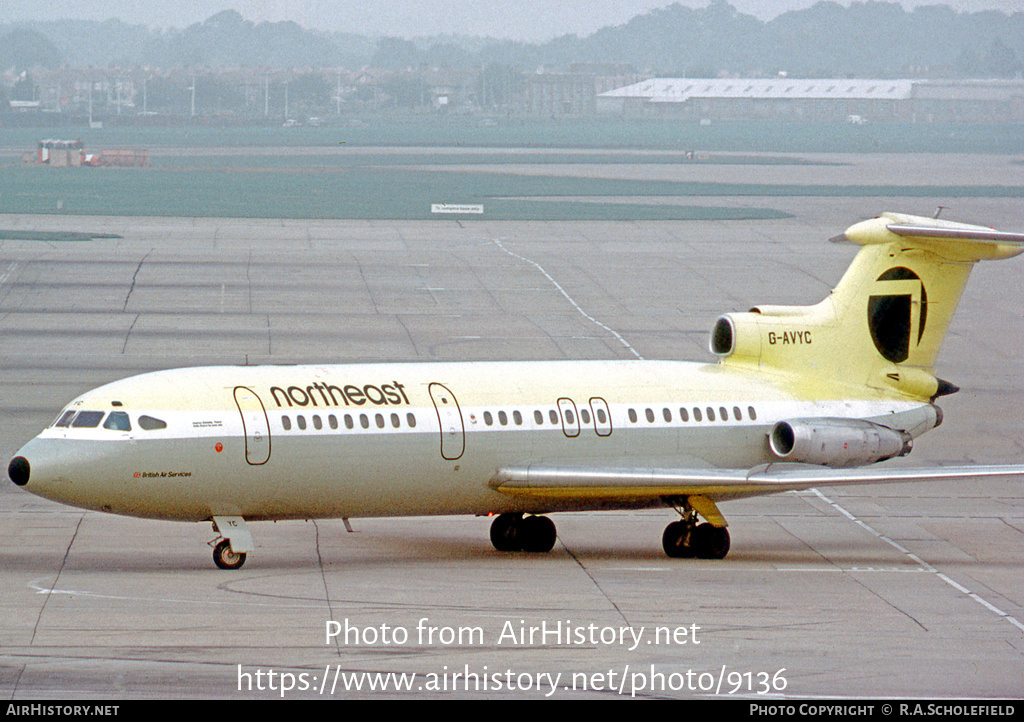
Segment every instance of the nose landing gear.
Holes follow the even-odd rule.
[[[231,570],[240,568],[244,563],[246,559],[246,554],[242,552],[234,552],[228,539],[223,539],[214,547],[213,556],[214,562],[218,568],[225,570]]]
[[[242,517],[234,517],[216,516],[212,519],[214,532],[222,536],[209,544],[214,547],[213,554],[214,563],[217,567],[224,570],[232,570],[241,568],[245,561],[247,553],[254,550],[253,540]]]

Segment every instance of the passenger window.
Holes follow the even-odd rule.
[[[498,412],[498,418],[499,422],[502,426],[506,426],[508,422],[507,414],[503,410]]]
[[[739,407],[734,407],[733,410],[733,415],[734,419],[738,421],[742,420],[742,413]]]
[[[484,419],[486,425],[489,426],[493,425],[493,417],[490,411],[485,411],[483,415]]]
[[[719,411],[720,415],[720,419],[723,421],[728,421],[728,413],[726,408],[724,407],[720,407]]]
[[[77,411],[71,410],[64,413],[54,424],[55,427],[61,428],[65,428],[70,425],[72,419]]]
[[[291,422],[290,417],[286,416],[282,416],[281,420],[282,424],[282,428],[286,431],[290,430],[292,425]],[[141,424],[141,418],[140,420],[140,426]]]
[[[165,421],[146,415],[141,415],[138,419],[138,424],[144,431],[165,429],[167,425]]]
[[[328,416],[328,422],[331,429],[334,430],[338,429],[338,424],[337,417],[333,414]]]
[[[585,409],[581,409],[579,413],[580,413],[580,417],[583,424],[590,424],[590,416],[589,412]]]
[[[110,413],[103,425],[105,429],[121,431],[131,431],[131,424],[127,413],[115,411]]]
[[[757,417],[756,414],[754,407],[750,406],[748,408],[748,415],[751,420],[756,420]]]
[[[549,410],[549,418],[552,424],[557,426],[559,423],[559,418],[558,413],[554,410]]]
[[[394,428],[399,428],[400,424],[400,418],[397,413],[392,413],[390,416],[391,423]]]
[[[635,410],[631,408],[631,409],[628,410],[628,415],[630,422],[635,423],[637,422],[637,415]]]
[[[538,425],[543,425],[543,413],[539,410],[535,410],[534,415],[535,423]]]
[[[316,430],[322,430],[322,423],[321,419],[319,415],[315,415],[312,417],[313,425]]]
[[[575,424],[575,419],[574,415],[572,411],[566,408],[565,412],[565,417],[567,425],[571,425]]]
[[[603,408],[598,408],[596,412],[598,421],[602,424],[607,424],[607,416]]]
[[[377,427],[381,429],[385,427],[385,421],[382,414],[379,413],[375,415],[375,422]]]
[[[522,414],[517,410],[513,410],[513,420],[516,426],[522,426]]]
[[[689,422],[689,416],[688,412],[686,408],[681,407],[679,411],[681,420],[684,422]]]
[[[707,417],[708,421],[715,421],[715,413],[713,408],[711,407],[707,407],[706,412],[707,410]]]
[[[104,415],[104,412],[98,411],[81,411],[75,418],[72,424],[73,428],[97,428]]]
[[[696,406],[693,410],[693,416],[694,420],[698,422],[702,421],[702,417],[701,410]]]
[[[410,428],[416,428],[416,418],[414,414],[410,412],[411,413],[407,413],[407,421]]]
[[[672,415],[671,410],[667,408],[663,408],[663,417],[665,422],[672,422]]]
[[[655,419],[654,411],[648,407],[645,412],[646,419],[649,423],[653,423]]]
[[[307,427],[306,418],[300,414],[297,418],[297,425],[300,430],[305,430]]]
[[[354,428],[354,424],[353,417],[347,413],[344,417],[344,421],[346,429],[351,430]]]
[[[367,414],[360,414],[360,424],[363,429],[369,429],[369,420]]]

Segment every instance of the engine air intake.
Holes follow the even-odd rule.
[[[712,330],[710,338],[710,350],[715,354],[723,357],[731,355],[735,349],[735,330],[732,320],[726,316],[722,316],[716,322]]]

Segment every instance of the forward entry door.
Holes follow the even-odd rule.
[[[265,409],[258,395],[247,387],[239,386],[234,389],[234,398],[241,415],[245,437],[246,461],[252,465],[262,465],[268,461],[271,451],[271,442],[269,424]]]

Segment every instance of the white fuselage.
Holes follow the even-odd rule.
[[[528,512],[609,508],[593,501],[538,501],[501,494],[492,485],[499,468],[536,463],[570,464],[593,467],[654,466],[748,469],[773,460],[766,434],[779,420],[820,417],[873,419],[916,435],[934,426],[934,412],[927,402],[895,398],[865,388],[817,390],[813,402],[800,392],[807,382],[797,377],[683,362],[591,362],[381,364],[187,368],[146,374],[108,384],[77,398],[53,424],[18,453],[32,464],[27,491],[80,507],[143,517],[197,521],[219,516],[266,519]]]

